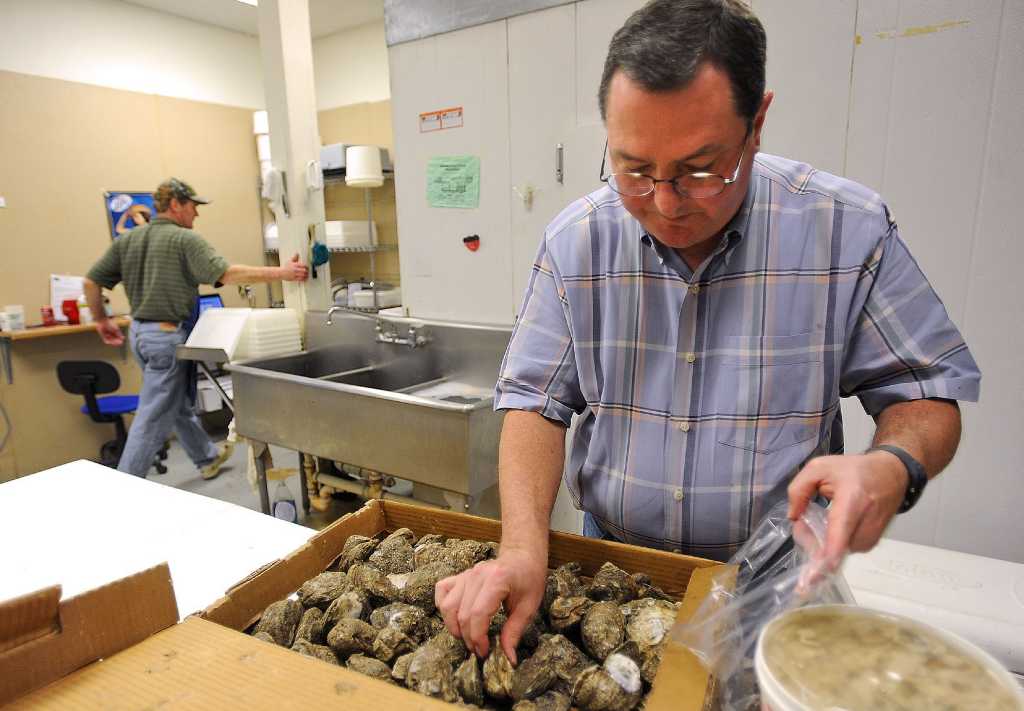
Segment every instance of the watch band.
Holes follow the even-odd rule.
[[[911,509],[919,499],[928,481],[927,473],[921,464],[902,448],[892,445],[883,444],[869,448],[867,452],[882,450],[888,452],[900,459],[907,471],[909,479],[903,502],[896,513],[903,513]]]

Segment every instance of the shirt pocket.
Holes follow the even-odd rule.
[[[721,362],[725,386],[720,412],[724,413],[724,421],[720,421],[718,443],[762,454],[771,454],[814,438],[820,431],[823,396],[823,357],[824,331],[813,331],[799,334],[746,337],[742,336],[729,337]]]

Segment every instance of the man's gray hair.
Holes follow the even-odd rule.
[[[736,112],[750,124],[756,115],[765,92],[765,68],[766,38],[764,28],[747,4],[739,0],[653,0],[630,16],[612,38],[604,67],[599,93],[599,103],[602,119],[606,119],[608,90],[613,77],[618,70],[650,92],[665,92],[684,88],[692,81],[703,62],[710,62],[725,73],[730,80]]]

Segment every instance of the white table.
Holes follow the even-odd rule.
[[[316,531],[228,503],[139,478],[82,460],[0,484],[0,601],[56,584],[63,585],[62,597],[66,598],[166,561],[169,565],[181,618],[200,610],[219,598],[229,587],[263,565],[283,557],[306,542]]]

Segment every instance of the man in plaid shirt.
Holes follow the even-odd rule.
[[[565,432],[574,413],[580,417],[564,471],[575,503],[585,511],[585,534],[724,560],[737,550],[770,506],[788,498],[790,518],[796,518],[816,494],[831,500],[825,559],[834,568],[846,552],[873,548],[894,515],[914,505],[926,481],[950,462],[960,438],[959,400],[978,400],[980,373],[956,327],[909,252],[885,203],[868,188],[801,163],[757,152],[772,93],[765,91],[765,35],[759,20],[738,0],[655,0],[633,15],[611,41],[598,97],[609,140],[600,178],[608,185],[564,209],[546,230],[498,381],[495,408],[506,409],[499,464],[503,530],[499,557],[437,584],[436,600],[449,628],[479,654],[486,654],[488,620],[503,600],[509,613],[500,641],[510,658],[545,589],[549,518],[563,469]],[[867,453],[844,454],[839,400],[855,394],[877,423],[873,446]]]

